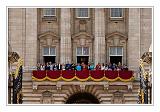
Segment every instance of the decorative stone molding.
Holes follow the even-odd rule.
[[[128,91],[132,91],[133,87],[132,83],[131,85],[130,83],[128,86]]]
[[[78,32],[80,33],[73,34],[72,37],[73,40],[77,40],[81,38],[81,37],[87,39],[91,39],[92,41],[93,38],[94,37],[86,32]]]
[[[80,84],[80,87],[81,91],[85,91],[85,86],[87,85],[83,84]]]
[[[92,59],[93,55],[93,48],[92,50],[93,44],[93,36],[89,34],[86,32],[80,32],[78,33],[77,33],[73,35],[72,34],[73,46],[73,62],[77,63],[76,62],[76,57],[77,59],[76,54],[76,48],[79,47],[89,47],[89,62],[94,60]]]
[[[57,90],[61,90],[61,86],[63,86],[61,84],[57,84],[57,86],[56,84]]]
[[[43,33],[38,36],[38,37],[40,41],[41,45],[44,45],[47,46],[45,45],[49,46],[53,45],[59,42],[60,38],[53,32],[48,31],[48,32]]]
[[[104,83],[104,90],[108,90],[109,88],[109,86],[108,81],[105,85]]]
[[[43,104],[52,104],[53,102],[53,97],[52,99],[53,95],[52,97],[52,92],[48,91],[46,91],[42,93],[41,102]]]
[[[106,35],[106,41],[107,45],[106,43],[107,51],[107,56],[108,54],[107,59],[107,61],[110,62],[109,57],[109,48],[112,46],[119,46],[123,47],[123,55],[122,64],[127,64],[126,61],[127,63],[126,59],[127,61],[127,41],[128,39],[126,35],[116,31],[117,32],[114,32],[110,34]]]
[[[112,104],[123,104],[124,102],[124,97],[122,92],[118,91],[117,91],[113,93],[112,102]]]

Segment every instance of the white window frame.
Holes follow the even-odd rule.
[[[110,57],[113,56],[122,56],[122,66],[123,64],[123,47],[121,46],[110,46],[109,49],[109,60],[110,62]],[[110,55],[110,48],[113,47],[122,47],[122,55]]]
[[[120,17],[112,17],[112,9],[113,9],[115,8],[110,8],[110,18],[123,18],[124,15],[123,14],[124,9],[122,8],[121,7],[122,11],[122,16]]]
[[[43,47],[43,56],[56,56],[56,47]],[[49,55],[44,55],[44,48],[49,48]],[[51,55],[50,51],[51,53],[51,48],[55,48],[55,55]]]
[[[112,56],[122,56],[123,58],[123,47],[121,46],[110,46],[109,49],[109,57]],[[111,55],[110,52],[111,47],[117,47],[115,48],[121,47],[122,49],[122,55]],[[117,50],[116,48],[116,52],[117,54]]]
[[[56,8],[43,8],[43,12],[42,10],[43,14],[43,17],[55,17],[56,15]],[[55,10],[54,15],[46,15],[44,11],[46,10],[44,9],[54,9]]]
[[[76,14],[76,18],[89,18],[90,13],[90,9],[88,8],[87,7],[88,11],[88,16],[86,17],[79,17],[78,14],[78,9],[79,9],[81,8],[76,8],[75,10]]]
[[[77,50],[78,46],[76,49],[76,56],[89,56],[90,52],[90,48],[88,47],[87,47],[89,51],[89,54],[88,55],[84,55],[83,53],[83,49],[86,47],[81,47],[82,49],[82,55],[77,55]]]

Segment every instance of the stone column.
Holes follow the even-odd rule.
[[[105,58],[106,60],[105,55],[106,51],[105,46],[105,24],[104,9],[102,8],[96,8],[95,11],[95,35],[94,44],[94,48],[95,52],[94,50],[95,58],[95,64],[99,63],[97,62],[101,63],[105,63]]]
[[[70,15],[71,17],[70,9],[68,8],[62,8],[61,11],[61,17],[60,21],[61,21],[60,25],[61,23],[60,27],[61,31],[60,29],[61,33],[60,34],[60,63],[66,63],[69,62],[70,64],[72,59],[71,54],[72,51],[71,46],[71,19]]]
[[[25,38],[25,9],[21,8],[9,8],[8,13],[8,40],[12,48],[13,53],[14,52],[17,52],[20,57],[24,58],[25,52],[24,54],[25,45],[24,47],[23,41]]]
[[[37,9],[35,8],[26,8],[26,38],[25,42],[26,46],[25,53],[25,66],[31,66],[29,67],[36,66],[37,62]]]
[[[130,70],[138,71],[137,70],[139,66],[140,54],[140,9],[138,8],[130,8],[129,11],[129,17],[128,32],[128,52],[127,50],[128,54],[128,66]]]

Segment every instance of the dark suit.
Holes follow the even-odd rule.
[[[60,64],[57,65],[57,70],[62,70],[62,65]]]

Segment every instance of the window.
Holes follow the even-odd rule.
[[[88,56],[89,54],[89,48],[87,47],[77,47],[77,56]]]
[[[76,14],[78,18],[88,18],[89,16],[89,9],[87,8],[77,8],[76,10]]]
[[[56,56],[56,51],[55,47],[44,47],[43,50],[43,56]]]
[[[110,47],[110,56],[123,56],[123,48],[121,47]]]
[[[110,15],[112,18],[122,18],[122,12],[123,12],[122,8],[111,8]]]
[[[109,59],[110,57],[110,63],[112,63],[113,65],[113,63],[118,65],[119,61],[121,63],[123,63],[123,47],[110,47],[110,54]]]
[[[47,17],[48,16],[56,16],[56,9],[54,8],[44,8],[43,11],[43,16]]]

